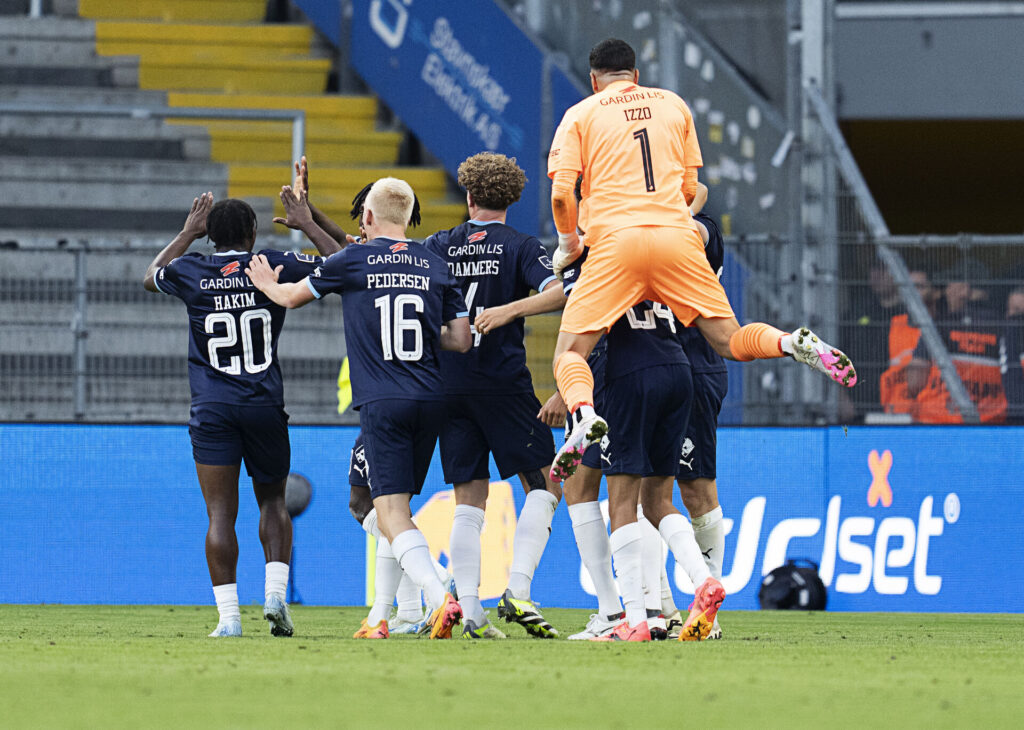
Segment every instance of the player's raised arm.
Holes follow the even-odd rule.
[[[252,257],[245,272],[255,287],[261,291],[272,301],[281,306],[291,309],[301,307],[316,298],[308,284],[308,277],[299,282],[293,283],[278,283],[278,275],[284,267],[279,265],[275,268],[271,268],[265,256],[258,254]]]
[[[464,353],[471,349],[473,342],[473,338],[470,327],[468,317],[463,316],[448,321],[442,326],[440,341],[442,350],[452,351]]]
[[[322,256],[330,256],[344,247],[333,237],[317,224],[312,215],[311,208],[308,203],[308,194],[305,190],[284,186],[280,193],[280,198],[284,206],[286,214],[285,218],[274,218],[274,222],[284,225],[292,229],[300,230],[314,245]]]
[[[182,230],[153,260],[148,267],[144,276],[143,285],[147,291],[160,292],[154,278],[158,270],[185,253],[190,245],[197,239],[206,234],[206,224],[209,213],[213,205],[213,192],[207,192],[194,199],[188,215]]]

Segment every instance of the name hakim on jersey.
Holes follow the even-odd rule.
[[[318,298],[333,292],[342,296],[346,343],[350,364],[354,408],[378,399],[443,400],[443,393],[439,362],[441,326],[446,322],[468,315],[462,296],[444,261],[415,241],[378,238],[363,244],[351,245],[330,257],[310,275],[308,282],[311,292]]]
[[[471,325],[484,309],[499,306],[528,296],[531,290],[540,291],[555,279],[550,259],[539,240],[501,223],[470,221],[454,228],[436,233],[423,242],[427,248],[445,260],[465,298]],[[445,392],[452,394],[507,394],[533,392],[531,377],[527,367],[524,341],[524,320],[519,318],[505,326],[494,330],[485,336],[474,331],[473,348],[467,353],[443,352],[441,361]]]
[[[653,366],[673,364],[688,364],[687,355],[680,343],[679,334],[683,329],[667,306],[649,301],[644,301],[628,310],[610,329],[602,341],[606,343],[607,357],[604,376],[607,381]],[[585,247],[583,254],[563,271],[563,290],[570,297],[590,249]]]
[[[187,253],[157,270],[153,280],[160,291],[184,300],[189,318],[189,347],[188,366],[192,403],[228,403],[244,405],[283,405],[283,384],[277,357],[277,345],[287,310],[272,302],[254,286],[244,272],[253,253],[232,251],[207,255],[196,252]],[[283,266],[279,279],[283,282],[298,282],[310,274],[324,259],[299,253],[264,250],[271,267]]]
[[[721,373],[727,371],[725,361],[711,346],[700,332],[696,326],[679,329],[680,340],[695,373]],[[724,267],[724,241],[720,230],[715,220],[701,212],[693,217],[706,227],[709,235],[705,250],[708,261],[715,274],[721,279]]]

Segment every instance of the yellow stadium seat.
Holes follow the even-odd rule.
[[[142,19],[168,21],[192,21],[259,22],[265,18],[266,8],[266,0],[79,0],[79,15],[86,18],[99,19]]]

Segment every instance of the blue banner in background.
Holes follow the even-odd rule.
[[[541,140],[542,53],[494,2],[474,0],[354,0],[350,54],[352,65],[381,99],[443,164],[453,176],[462,160],[481,151],[493,151],[517,158],[529,181],[520,201],[509,210],[509,224],[525,232],[539,234],[541,216],[540,182],[547,174],[541,162],[550,140]],[[559,71],[559,105],[567,102],[573,86]]]
[[[723,581],[730,594],[725,608],[754,609],[762,576],[789,556],[817,561],[829,590],[829,610],[1024,612],[1019,566],[1024,558],[1024,429],[1012,427],[863,427],[816,429],[723,428],[719,434],[719,494],[726,517],[727,541]],[[213,601],[202,548],[207,524],[185,426],[38,425],[0,424],[0,505],[5,520],[0,535],[0,603],[208,603]],[[291,427],[293,471],[306,475],[315,489],[310,507],[295,522],[295,578],[303,601],[320,605],[359,605],[365,601],[366,539],[348,510],[347,469],[355,427]],[[567,510],[562,505],[555,514],[549,546],[535,576],[533,596],[547,606],[595,607],[575,545]],[[507,576],[515,514],[523,507],[523,493],[518,484],[495,483],[489,502],[481,596],[497,597]],[[243,604],[262,601],[264,560],[257,534],[258,512],[243,472],[237,530],[240,545],[239,596]],[[445,563],[452,505],[436,459],[423,494],[412,503],[435,554]],[[689,583],[671,564],[681,606]]]

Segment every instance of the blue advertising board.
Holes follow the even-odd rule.
[[[787,558],[809,558],[820,564],[831,610],[1024,612],[1024,592],[1018,583],[1024,551],[1024,429],[1011,427],[864,427],[780,429],[726,428],[720,431],[719,492],[726,518],[727,540],[723,582],[729,594],[725,608],[754,609],[762,576]],[[203,552],[206,520],[185,426],[41,425],[4,424],[0,426],[0,508],[5,519],[0,535],[0,603],[206,603],[212,600]],[[348,513],[347,468],[355,427],[292,427],[293,470],[309,478],[315,492],[310,507],[295,522],[295,578],[303,601],[319,605],[358,605],[366,601],[367,543],[363,531]],[[588,608],[596,604],[576,549],[566,509],[557,510],[548,547],[535,576],[533,595],[545,605]],[[481,595],[494,601],[507,581],[512,531],[524,497],[518,485],[494,483],[485,530]],[[237,527],[240,547],[239,596],[244,604],[263,600],[263,555],[258,541],[256,504],[243,483]],[[438,558],[445,563],[453,500],[435,462],[423,494],[412,502],[419,522]],[[669,563],[681,606],[691,586]]]
[[[485,150],[515,156],[530,180],[519,203],[510,208],[509,224],[523,231],[538,234],[544,217],[540,191],[547,171],[542,163],[551,139],[541,140],[542,78],[542,53],[496,3],[474,0],[354,0],[351,27],[350,63],[377,94],[453,175],[464,158]],[[575,86],[557,69],[558,104],[566,104]],[[576,91],[576,101],[583,97]]]

